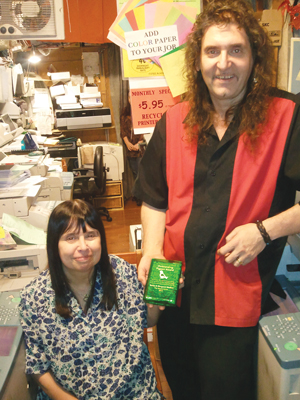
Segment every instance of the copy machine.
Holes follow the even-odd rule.
[[[280,308],[262,317],[259,323],[259,341],[258,364],[258,400],[300,400],[300,235],[289,236],[287,246],[286,246],[277,271],[276,279],[279,281],[287,296],[285,300],[272,296]],[[297,193],[296,202],[300,201],[300,193]]]
[[[0,269],[1,273],[0,280],[0,379],[0,400],[12,400],[16,399],[29,400],[33,400],[36,398],[37,388],[35,382],[25,375],[25,347],[22,338],[22,329],[20,325],[18,314],[18,305],[20,301],[20,290],[42,271],[46,268],[47,264],[46,247],[41,245],[18,245],[16,249],[0,251]]]
[[[0,292],[3,292],[15,290],[20,290],[30,282],[34,277],[39,275],[47,266],[47,262],[46,245],[18,245],[15,249],[0,251]]]
[[[18,245],[16,249],[0,251],[0,359],[0,399],[3,400],[33,400],[36,398],[37,388],[35,382],[29,377],[25,375],[25,347],[22,338],[22,329],[20,325],[18,314],[18,305],[20,301],[20,290],[42,271],[46,268],[47,264],[46,245]]]

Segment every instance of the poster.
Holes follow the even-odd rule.
[[[134,134],[143,134],[152,133],[156,123],[162,116],[165,111],[170,107],[174,105],[179,101],[179,97],[175,98],[174,99],[165,79],[161,78],[154,79],[148,78],[150,79],[130,79],[129,82],[131,101],[132,115],[132,121],[134,132]]]

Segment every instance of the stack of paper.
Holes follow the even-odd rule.
[[[62,108],[60,109],[70,109],[81,108],[81,106],[76,96],[74,95],[60,95],[62,96],[57,96],[56,99],[57,104]]]
[[[17,247],[17,245],[16,243],[8,231],[3,229],[4,228],[0,226],[0,251],[12,249]]]
[[[30,173],[26,171],[20,169],[15,165],[10,165],[12,164],[8,165],[0,165],[0,188],[7,188],[13,186],[29,177]]]
[[[85,108],[102,107],[103,107],[103,103],[101,101],[101,93],[97,91],[96,93],[81,93],[80,96],[80,101],[81,105]]]

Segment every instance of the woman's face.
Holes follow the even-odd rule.
[[[101,239],[99,231],[90,227],[90,226],[86,224],[86,233],[83,232],[82,227],[78,232],[78,228],[75,225],[70,227],[61,237],[58,243],[58,247],[59,253],[64,269],[66,268],[69,273],[73,271],[82,272],[88,272],[99,262],[101,255]]]

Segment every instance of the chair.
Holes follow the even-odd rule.
[[[79,168],[73,169],[74,175],[74,182],[73,197],[74,199],[79,198],[84,199],[94,205],[94,198],[97,196],[101,196],[105,193],[106,189],[106,171],[110,170],[103,165],[103,146],[97,146],[95,150],[94,161],[94,169],[83,168]],[[112,221],[112,219],[107,208],[105,207],[97,207],[97,209],[101,215],[106,217],[107,221]]]

